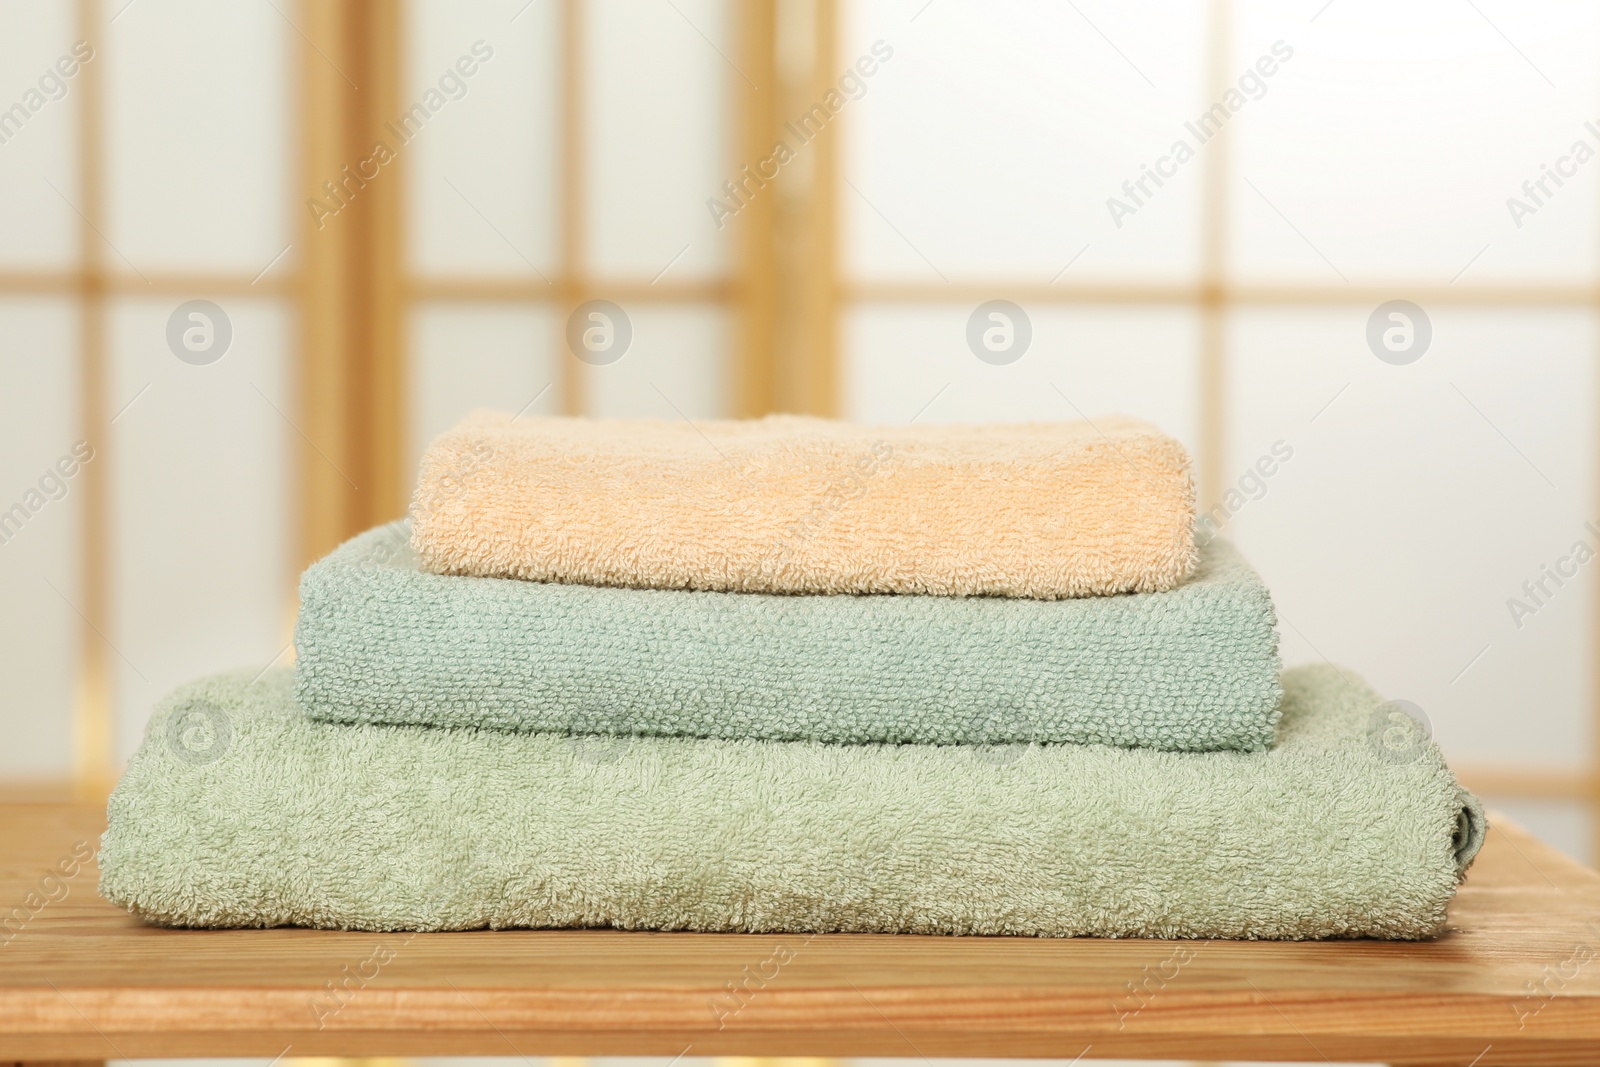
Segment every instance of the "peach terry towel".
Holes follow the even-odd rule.
[[[1171,590],[1195,566],[1194,497],[1189,457],[1181,444],[1145,423],[1119,416],[1095,422],[872,427],[799,416],[710,422],[529,418],[480,411],[434,441],[423,458],[414,505],[413,545],[423,566],[436,573],[631,587],[789,593],[881,593],[1055,598]]]

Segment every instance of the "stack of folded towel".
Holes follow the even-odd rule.
[[[151,922],[187,926],[302,926],[386,930],[596,926],[701,931],[830,931],[1226,938],[1431,937],[1486,830],[1481,810],[1421,734],[1392,739],[1410,723],[1349,675],[1331,665],[1280,672],[1272,601],[1256,573],[1224,540],[1196,545],[1189,459],[1179,444],[1143,423],[870,428],[792,417],[695,425],[473,415],[427,451],[410,520],[362,534],[310,568],[302,579],[296,669],[221,675],[178,690],[160,708],[110,803],[101,892]]]

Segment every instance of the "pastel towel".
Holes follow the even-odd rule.
[[[513,417],[480,411],[436,439],[425,452],[413,505],[415,547],[425,569],[438,573],[631,587],[794,593],[893,593],[1051,598],[1167,590],[1187,577],[1195,563],[1194,502],[1189,458],[1182,445],[1147,424],[1124,418],[1075,423],[868,427],[805,417],[774,416],[754,421],[633,421]]]
[[[164,701],[110,801],[100,893],[154,923],[187,926],[306,926],[370,930],[566,927],[773,932],[841,931],[1216,938],[1426,937],[1440,931],[1453,890],[1485,833],[1479,803],[1460,789],[1426,734],[1332,667],[1289,671],[1278,746],[1256,753],[1175,753],[1101,746],[892,746],[654,738],[612,742],[563,735],[313,723],[294,701],[291,671],[243,672],[191,684]]]
[[[1268,591],[1235,549],[1220,539],[1206,546],[1196,573],[1171,592],[1052,601],[987,597],[807,596],[613,588],[436,575],[419,570],[402,521],[356,537],[304,573],[296,638],[299,699],[315,719],[605,734],[943,744],[1071,741],[1188,750],[1263,748],[1272,743],[1280,689],[1274,611]]]

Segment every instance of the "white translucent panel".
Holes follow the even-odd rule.
[[[427,117],[401,127],[408,141],[393,138],[405,172],[410,263],[422,274],[553,276],[557,269],[557,201],[559,185],[560,5],[543,0],[414,0],[407,4],[405,106],[435,107]]]
[[[1490,813],[1491,824],[1495,821],[1494,816],[1501,813],[1544,842],[1584,864],[1593,866],[1597,859],[1593,854],[1592,817],[1589,806],[1579,801],[1558,801],[1505,797],[1490,794],[1482,798]]]
[[[181,361],[167,345],[168,322],[181,300],[137,299],[116,305],[110,318],[109,408],[113,416],[107,460],[112,484],[112,603],[117,754],[124,759],[137,746],[154,702],[181,683],[217,671],[287,662],[296,573],[291,569],[297,505],[291,494],[291,476],[300,437],[291,421],[297,417],[291,370],[292,319],[271,302],[222,298],[218,303],[231,326],[231,342],[221,358],[205,366]]]
[[[80,565],[83,459],[103,463],[103,440],[85,441],[78,410],[77,312],[67,301],[0,299],[0,676],[6,679],[7,699],[0,703],[0,777],[59,778],[71,772],[71,722],[83,600]]]
[[[1600,90],[1600,8],[1573,0],[1529,5],[1493,0],[1464,5],[1441,0],[1396,4],[1333,4],[1311,24],[1307,17],[1323,5],[1241,0],[1234,43],[1234,66],[1241,70],[1279,38],[1295,49],[1266,98],[1249,103],[1234,122],[1234,268],[1244,279],[1328,283],[1398,279],[1481,282],[1593,277],[1596,258],[1596,181],[1600,159],[1561,165],[1576,174],[1560,188],[1547,181],[1543,205],[1518,223],[1506,203],[1547,164],[1554,167],[1579,139],[1600,153],[1600,125],[1590,128]]]
[[[545,308],[475,305],[422,305],[412,313],[408,361],[408,469],[415,471],[424,450],[435,436],[454,425],[470,410],[485,408],[529,415],[558,413],[560,405],[560,387],[555,382],[553,355],[559,331],[555,315]]]
[[[1072,263],[1065,278],[1171,279],[1197,270],[1203,152],[1183,163],[1160,164],[1175,142],[1188,137],[1183,124],[1199,112],[1204,68],[1204,4],[1195,0],[1173,3],[986,4],[973,0],[857,0],[849,5],[838,61],[842,72],[878,47],[893,53],[864,84],[865,94],[844,104],[836,120],[845,130],[844,184],[839,191],[846,272],[856,278],[941,283],[942,278],[1003,277],[1043,283]],[[1172,174],[1133,203],[1121,187],[1159,164]],[[1111,197],[1123,198],[1134,214],[1112,216]]]
[[[1592,318],[1579,312],[1498,312],[1437,307],[1428,310],[1434,337],[1421,359],[1407,366],[1380,362],[1365,343],[1369,309],[1240,312],[1233,323],[1228,471],[1234,472],[1234,515],[1224,524],[1262,572],[1280,608],[1284,654],[1291,663],[1331,659],[1365,678],[1386,697],[1411,700],[1423,709],[1449,756],[1474,763],[1580,766],[1589,748],[1593,712],[1590,682],[1597,559],[1531,600],[1522,583],[1541,580],[1543,565],[1557,566],[1579,540],[1600,551],[1600,536],[1584,526],[1595,515],[1595,338]],[[1513,611],[1512,598],[1525,602],[1532,612]]]
[[[965,305],[872,305],[859,308],[844,320],[842,412],[850,419],[868,423],[1091,420],[1117,413],[1148,419],[1195,450],[1198,438],[1198,319],[1191,310],[1172,308],[1074,308],[1033,306],[1023,309],[1031,328],[1031,340],[1017,361],[999,366],[980,360],[968,343],[968,326],[975,309]],[[985,315],[985,329],[996,328]]]
[[[73,207],[82,203],[77,180],[76,132],[79,103],[84,90],[83,65],[73,53],[77,36],[72,3],[0,5],[0,71],[7,72],[0,94],[0,269],[62,269],[77,260],[80,220]],[[105,57],[91,47],[81,51],[100,72]]]
[[[289,215],[296,157],[293,74],[304,44],[286,19],[296,13],[293,3],[217,3],[204,0],[141,0],[118,13],[105,29],[107,224],[102,228],[117,252],[108,254],[108,263],[117,270],[226,269],[252,276],[263,270],[294,240],[303,204],[294,199],[295,216]],[[314,54],[305,62],[325,62]]]
[[[728,313],[720,307],[633,304],[626,307],[632,330],[631,343],[622,357],[609,365],[579,365],[569,359],[568,368],[584,374],[588,414],[602,417],[689,418],[724,418],[729,416],[731,367],[729,361],[730,323]]]
[[[676,0],[672,3],[641,4],[634,0],[595,0],[584,5],[587,108],[582,134],[586,144],[588,257],[591,269],[604,275],[679,280],[719,275],[727,268],[729,228],[718,228],[706,204],[737,171],[730,134],[737,95],[750,90],[732,63],[737,62],[733,0]]]

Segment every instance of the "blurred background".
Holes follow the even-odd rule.
[[[1157,422],[1193,450],[1204,511],[1250,555],[1276,595],[1287,661],[1335,660],[1419,708],[1465,781],[1540,836],[1586,862],[1600,856],[1600,688],[1596,684],[1597,317],[1600,313],[1600,11],[1586,3],[1169,0],[1159,3],[881,0],[0,0],[0,753],[4,791],[103,790],[137,744],[153,702],[182,680],[238,665],[290,661],[297,572],[348,535],[403,514],[421,449],[469,408],[696,420],[794,410],[875,423],[1069,419],[1125,412]]]

